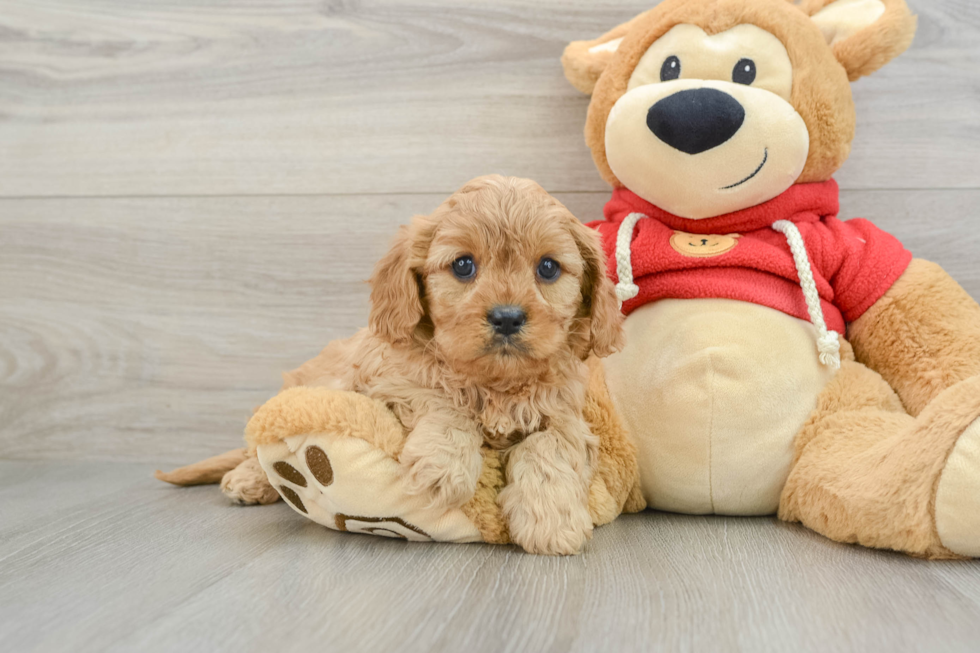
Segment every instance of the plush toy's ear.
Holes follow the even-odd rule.
[[[916,29],[916,18],[911,13],[904,0],[804,0],[799,5],[821,30],[833,50],[835,57],[844,66],[851,82],[874,72],[907,49],[911,43]]]
[[[599,77],[615,53],[623,39],[639,16],[616,27],[594,40],[572,42],[565,48],[562,58],[564,73],[569,82],[576,88],[586,94],[591,94]]]

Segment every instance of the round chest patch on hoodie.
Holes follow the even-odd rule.
[[[669,241],[672,248],[682,255],[689,257],[711,257],[723,254],[731,250],[737,245],[740,234],[717,235],[699,234],[692,234],[675,230]]]

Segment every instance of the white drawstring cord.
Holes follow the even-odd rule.
[[[616,249],[617,275],[619,282],[614,286],[620,309],[624,302],[637,296],[639,292],[639,287],[633,283],[633,273],[631,261],[631,243],[634,229],[638,221],[648,216],[641,213],[630,213],[622,222],[617,233]]]
[[[794,223],[786,220],[781,220],[773,223],[772,228],[785,236],[793,256],[800,284],[807,306],[810,319],[817,332],[817,343],[820,362],[834,369],[840,369],[840,348],[839,333],[832,331],[828,331],[808,256],[802,236]]]

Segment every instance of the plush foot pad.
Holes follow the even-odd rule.
[[[955,553],[970,557],[980,557],[980,419],[970,425],[959,438],[944,467],[936,493],[935,515],[937,531],[943,545]]]
[[[460,509],[429,509],[426,499],[408,494],[403,469],[392,457],[363,439],[328,433],[294,435],[279,442],[257,446],[258,460],[273,486],[295,511],[320,524],[336,530],[369,534],[415,541],[435,541],[469,542],[482,540],[480,532]]]

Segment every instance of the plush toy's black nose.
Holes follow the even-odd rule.
[[[712,88],[702,88],[679,91],[655,103],[648,111],[647,126],[663,143],[688,154],[697,154],[719,146],[732,138],[744,122],[745,112],[741,104],[731,95]]]
[[[512,335],[520,331],[526,322],[526,314],[520,307],[508,305],[494,307],[487,315],[488,322],[492,325],[496,333],[506,336]]]

